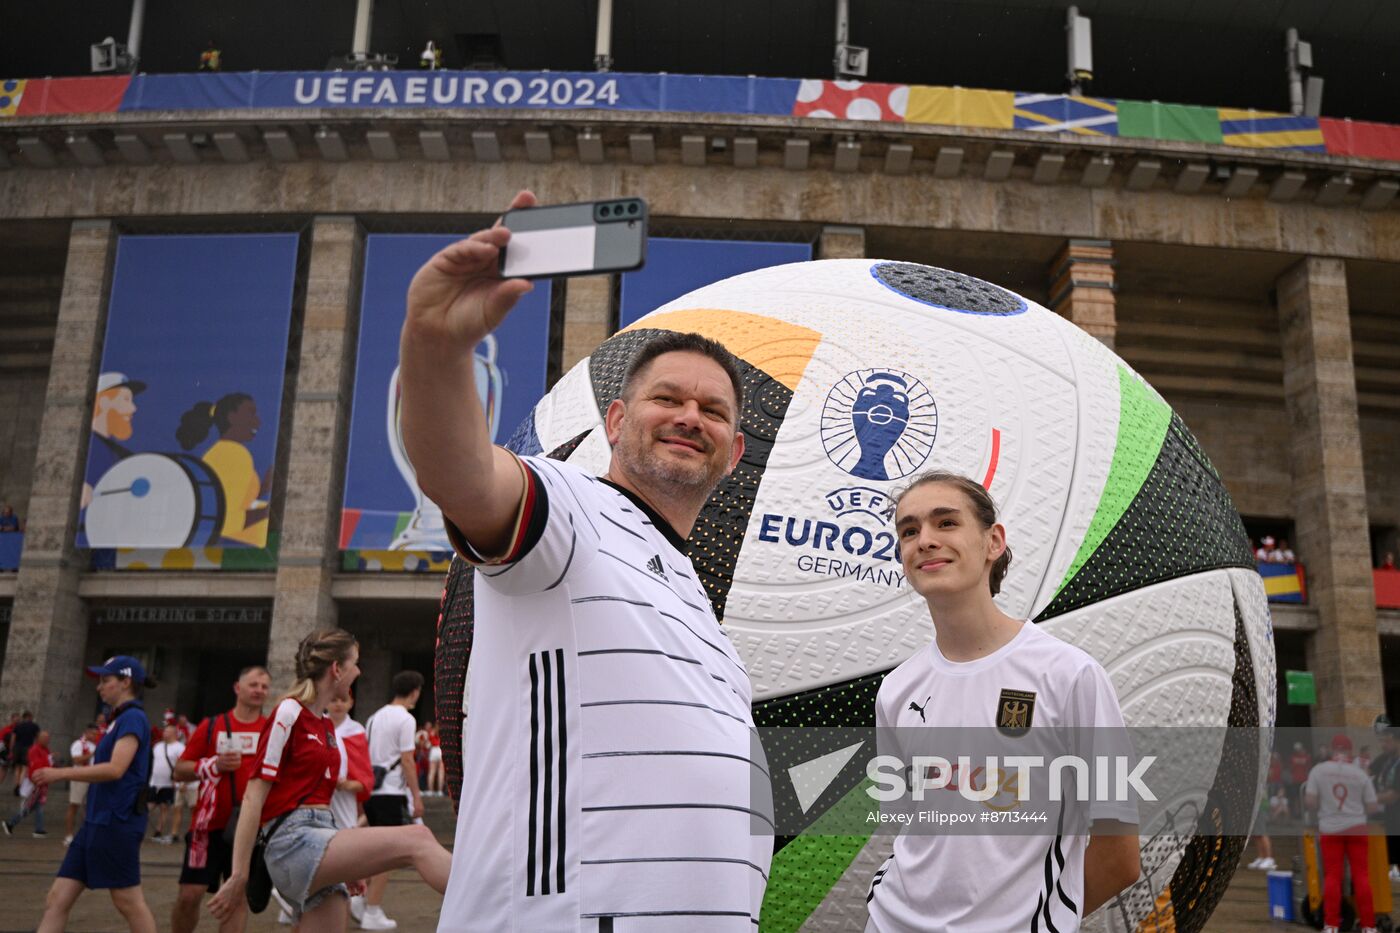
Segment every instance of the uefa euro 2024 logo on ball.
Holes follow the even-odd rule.
[[[862,479],[882,481],[895,480],[909,476],[926,461],[933,447],[937,430],[937,408],[933,396],[924,384],[909,373],[895,370],[863,369],[850,373],[836,383],[829,392],[821,415],[821,438],[829,459],[844,471]]]

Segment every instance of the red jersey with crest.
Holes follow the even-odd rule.
[[[280,701],[259,738],[257,753],[257,777],[273,785],[262,810],[261,822],[266,823],[301,806],[329,806],[338,779],[341,761],[334,724],[327,715],[317,716],[296,700],[289,698]]]

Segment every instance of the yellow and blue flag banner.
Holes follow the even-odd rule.
[[[1301,564],[1260,562],[1256,566],[1263,580],[1268,601],[1273,602],[1300,603],[1306,602],[1306,590],[1304,572]]]
[[[12,117],[16,114],[28,80],[5,79],[0,81],[0,117]]]
[[[1115,100],[1051,94],[1017,93],[1014,98],[1014,129],[1099,136],[1118,136],[1118,108]]]
[[[1221,126],[1222,140],[1227,145],[1252,148],[1275,149],[1290,149],[1313,152],[1326,152],[1326,146],[1318,118],[1251,110],[1219,108],[1218,112]]]

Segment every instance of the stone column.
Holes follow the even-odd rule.
[[[1308,660],[1317,682],[1318,704],[1313,714],[1314,725],[1368,726],[1385,710],[1378,631],[1370,563],[1368,522],[1345,266],[1340,259],[1307,257],[1282,274],[1276,285],[1284,365],[1284,399],[1289,418],[1296,535],[1294,547],[1306,571],[1309,602],[1317,608],[1320,626],[1309,642]]]
[[[849,226],[827,226],[822,229],[817,247],[816,259],[837,259],[866,258],[865,232],[863,227]]]
[[[1116,323],[1114,256],[1112,245],[1108,240],[1071,240],[1067,242],[1052,264],[1050,296],[1050,308],[1112,349],[1115,343]]]
[[[81,488],[83,483],[98,368],[101,357],[117,234],[108,220],[79,220],[72,223],[50,368],[39,435],[27,521],[25,546],[17,578],[3,672],[0,676],[0,708],[7,711],[32,710],[39,722],[53,733],[53,748],[66,749],[73,736],[80,708],[89,708],[91,703],[78,703],[79,692],[89,689],[82,672],[88,632],[87,610],[77,593],[88,552],[75,548]]]
[[[610,274],[566,279],[564,336],[561,371],[566,374],[576,363],[590,355],[594,349],[611,335],[613,280]]]
[[[269,635],[268,665],[275,691],[283,689],[293,680],[295,653],[301,638],[316,629],[337,624],[337,609],[331,595],[331,583],[339,561],[338,543],[358,325],[364,239],[362,230],[352,216],[318,216],[314,221],[297,380],[291,418],[287,478],[273,612]]]

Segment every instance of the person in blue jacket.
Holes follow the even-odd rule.
[[[146,798],[151,762],[151,730],[140,698],[144,690],[156,686],[139,661],[131,656],[115,656],[98,666],[88,668],[88,674],[97,678],[97,694],[112,710],[110,724],[88,766],[44,768],[31,777],[39,785],[65,780],[89,781],[85,820],[72,842],[48,894],[38,933],[63,933],[72,907],[84,889],[108,889],[114,904],[134,933],[155,933],[157,926],[141,889],[139,851],[147,827]]]

